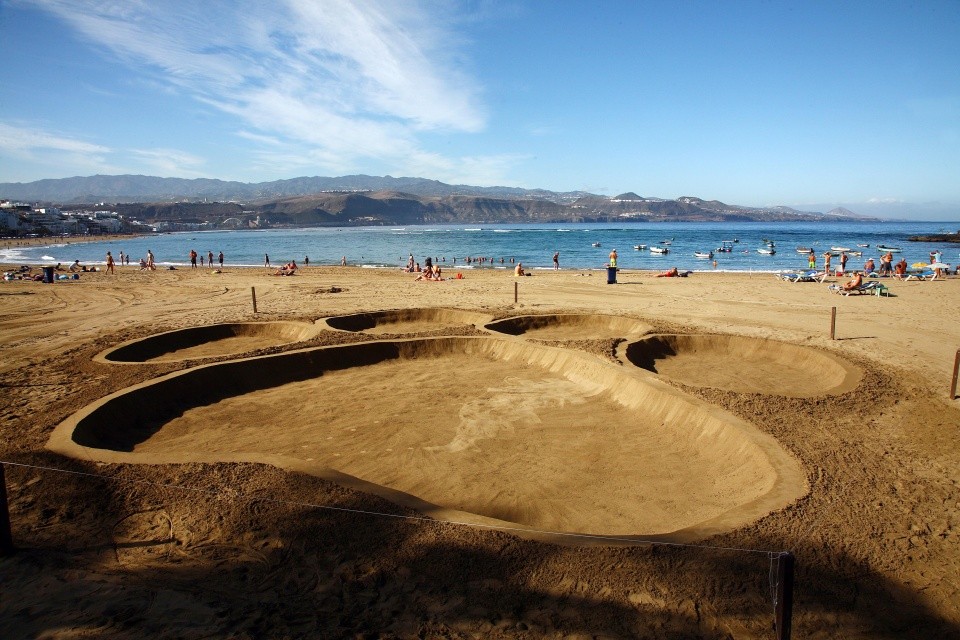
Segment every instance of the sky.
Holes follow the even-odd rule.
[[[694,196],[747,206],[785,205],[816,212],[842,205],[860,214],[933,220],[960,220],[960,0],[840,2],[554,1],[138,0],[0,0],[0,183],[101,174],[135,174],[257,182],[298,177],[360,174],[423,177],[454,184],[493,185],[671,198]]]

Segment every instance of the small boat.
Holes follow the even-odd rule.
[[[669,249],[665,247],[657,247],[653,246],[655,247],[650,247],[650,252],[654,254],[658,254],[663,255],[669,253]]]
[[[809,254],[813,249],[809,247],[796,247],[796,252],[799,254]]]
[[[877,245],[877,250],[881,252],[897,253],[901,252],[901,247],[895,247],[883,245]]]
[[[597,242],[595,242],[591,244],[593,245],[591,246],[596,247],[601,247],[601,243]]]
[[[870,246],[870,244],[868,243],[858,243],[857,246],[862,248],[866,248]]]
[[[647,245],[643,244],[637,244],[639,245],[634,245],[634,249],[637,250],[643,250],[647,248]]]
[[[863,252],[861,251],[851,251],[850,254],[855,257],[861,257]]]
[[[842,247],[834,246],[830,248],[832,251],[841,252],[849,252],[852,250],[848,247]]]
[[[667,245],[671,245],[672,243],[672,239],[670,240],[661,240],[659,244]]]
[[[722,244],[734,244],[739,242],[739,240],[735,238],[731,240],[722,240]]]
[[[731,241],[722,241],[721,246],[716,249],[715,251],[723,253],[732,253],[733,247]]]
[[[712,259],[714,256],[713,251],[707,252],[698,251],[694,253],[695,257],[699,259]]]
[[[762,248],[757,250],[758,253],[765,255],[775,255],[776,251],[774,248]]]

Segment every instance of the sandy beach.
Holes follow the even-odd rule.
[[[141,270],[118,266],[116,276],[98,271],[64,283],[0,282],[2,452],[16,554],[0,560],[0,625],[6,638],[253,637],[384,638],[773,638],[772,568],[779,550],[796,554],[794,638],[960,638],[960,400],[948,397],[960,335],[960,278],[887,283],[891,296],[837,296],[823,283],[787,283],[767,273],[705,273],[677,279],[624,269],[613,286],[600,271],[537,271],[532,278],[479,269],[443,282],[420,282],[396,270],[312,266],[286,278],[260,268]],[[185,331],[222,324],[238,327],[222,334]],[[618,541],[549,534],[556,531],[615,537]],[[831,307],[837,307],[835,339],[831,340]]]

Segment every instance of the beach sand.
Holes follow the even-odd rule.
[[[793,637],[896,638],[960,637],[960,401],[948,397],[960,332],[960,280],[889,283],[892,296],[836,296],[822,283],[785,283],[768,274],[704,273],[681,279],[656,279],[652,273],[621,271],[616,285],[607,285],[605,272],[543,271],[522,279],[503,271],[464,271],[465,279],[421,283],[398,271],[333,267],[306,268],[293,277],[274,277],[265,268],[142,272],[130,266],[54,284],[1,282],[0,430],[13,533],[18,552],[0,561],[0,626],[8,638],[148,637],[577,638],[772,638],[771,551],[791,550],[797,558]],[[100,398],[194,367],[199,390],[231,387],[226,361],[317,347],[349,347],[371,340],[488,335],[484,323],[517,316],[550,316],[511,324],[504,359],[471,359],[454,352],[362,369],[355,367],[194,408],[181,397],[169,399],[179,416],[145,440],[121,414],[110,427],[131,451],[76,448],[68,457],[46,446],[59,425]],[[706,502],[751,499],[735,486],[704,497],[693,489],[735,450],[653,449],[654,436],[633,429],[631,412],[584,381],[510,362],[517,352],[539,351],[592,372],[661,386],[681,429],[696,411],[776,444],[800,471],[799,498],[691,541],[695,546],[630,544],[533,535],[489,524],[623,535],[668,531],[704,517]],[[165,332],[216,324],[285,321],[284,330],[239,331],[135,363],[104,360],[107,349]],[[365,312],[379,321],[364,332],[337,331],[319,319]],[[656,333],[677,355],[652,360],[629,344]],[[771,474],[757,470],[765,458],[743,454],[743,478],[762,484]],[[437,465],[433,450],[475,453],[460,465]],[[454,511],[483,526],[437,522]],[[515,438],[525,424],[535,424],[536,441]],[[388,433],[378,430],[406,417],[411,425]],[[367,482],[319,471],[334,466]],[[830,339],[831,307],[837,307],[836,341]],[[444,509],[417,508],[411,495]],[[325,436],[308,428],[310,421],[322,423]]]

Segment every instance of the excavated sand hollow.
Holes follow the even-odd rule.
[[[352,314],[327,318],[325,322],[329,327],[337,330],[353,332],[362,332],[373,335],[384,334],[403,334],[416,333],[450,327],[474,326],[481,325],[489,320],[489,316],[460,310],[438,308],[440,309],[405,309]]]
[[[635,336],[644,334],[651,330],[651,326],[634,319],[616,316],[589,314],[561,314],[553,315],[520,316],[501,320],[487,324],[485,329],[509,335],[556,341],[586,339],[598,339]]]
[[[383,341],[302,350],[194,367],[128,388],[90,405],[56,427],[48,446],[54,451],[80,458],[114,462],[158,464],[186,462],[255,461],[310,473],[378,494],[436,517],[526,528],[536,538],[546,531],[690,541],[747,524],[803,495],[808,488],[800,464],[770,436],[730,414],[672,388],[645,371],[609,363],[583,353],[497,337],[458,337]],[[589,543],[587,538],[552,537],[560,542]]]
[[[220,324],[176,330],[126,342],[96,355],[96,360],[114,363],[139,363],[173,361],[242,354],[264,348],[300,342],[316,335],[320,328],[312,324],[299,322],[266,322],[262,323],[242,323]]]
[[[738,392],[770,394],[791,397],[810,397],[828,394],[838,394],[853,390],[862,378],[860,369],[841,359],[823,351],[771,340],[725,335],[653,335],[620,346],[618,355],[621,360],[670,379],[692,386],[708,387]]]

